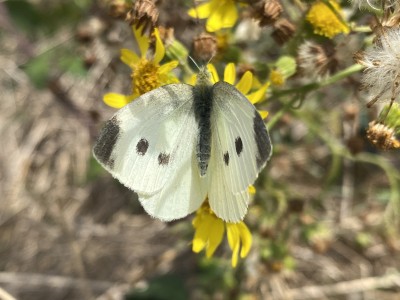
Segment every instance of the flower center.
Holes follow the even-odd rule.
[[[341,33],[347,34],[349,32],[349,28],[339,19],[337,15],[340,15],[340,7],[338,3],[333,0],[328,2],[331,4],[332,8],[328,7],[324,2],[320,1],[315,2],[312,6],[307,14],[306,19],[311,23],[314,28],[314,33],[325,36],[331,38]],[[335,13],[330,9],[335,9]]]
[[[133,87],[133,94],[140,95],[144,94],[160,86],[159,73],[158,71],[160,67],[156,65],[152,62],[145,59],[141,59],[139,63],[135,67],[131,75],[132,79]]]

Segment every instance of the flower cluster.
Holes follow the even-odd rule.
[[[178,61],[173,61],[163,64],[159,64],[165,56],[166,51],[157,28],[155,29],[153,34],[155,41],[155,50],[153,54],[150,53],[150,47],[151,39],[145,35],[141,27],[132,26],[134,35],[140,50],[140,55],[128,49],[121,49],[121,60],[132,69],[132,93],[129,95],[123,95],[115,93],[109,93],[104,96],[104,102],[108,105],[114,108],[121,108],[146,92],[153,90],[163,85],[178,82],[178,80],[171,71],[178,66]],[[247,227],[243,222],[235,223],[229,223],[217,217],[208,205],[207,198],[202,206],[197,212],[193,224],[195,231],[195,235],[193,241],[193,251],[197,253],[206,248],[206,256],[210,257],[222,241],[225,231],[227,236],[228,242],[232,250],[232,266],[235,267],[238,262],[238,255],[240,249],[240,257],[246,257],[251,247],[251,234]],[[223,80],[233,85],[254,104],[263,100],[270,82],[260,84],[250,71],[246,71],[237,83],[236,80],[236,71],[234,63],[228,63],[225,68]],[[208,68],[211,75],[210,78],[213,84],[221,80],[215,67],[209,63]],[[187,81],[193,85],[196,81],[196,74]],[[264,118],[268,116],[268,111],[259,111],[260,115]],[[254,193],[254,188],[250,188],[249,192]]]
[[[335,73],[341,67],[337,61],[338,35],[344,36],[352,32],[367,30],[350,23],[351,17],[344,14],[339,0],[313,0],[301,3],[297,20],[293,20],[296,13],[287,14],[280,0],[239,1],[233,0],[208,0],[188,10],[186,14],[195,19],[206,19],[201,33],[193,36],[192,43],[193,58],[206,62],[214,61],[207,64],[212,84],[222,80],[234,86],[253,104],[261,103],[269,93],[277,98],[281,95],[293,94],[293,100],[303,99],[308,92],[340,80],[360,71],[362,67],[356,64],[341,72]],[[194,85],[197,79],[192,69],[187,62],[189,50],[173,36],[173,29],[157,27],[158,12],[156,3],[152,0],[141,0],[136,2],[133,9],[128,16],[140,53],[125,49],[121,49],[121,60],[132,69],[131,75],[132,91],[127,95],[109,93],[104,96],[104,102],[111,107],[120,108],[146,93],[167,84],[182,82]],[[382,111],[378,120],[370,122],[366,137],[375,145],[384,150],[400,148],[398,137],[400,129],[397,100],[400,93],[400,21],[400,3],[391,0],[353,1],[356,6],[382,10],[381,23],[370,29],[375,35],[371,45],[355,55],[356,62],[365,67],[362,78],[362,86],[368,93],[369,107],[380,100],[391,103]],[[252,234],[242,219],[237,223],[226,222],[213,212],[206,196],[202,205],[197,211],[192,223],[194,230],[192,249],[196,254],[204,250],[207,258],[211,257],[222,243],[225,235],[232,252],[232,266],[237,267],[239,255],[242,259],[247,256],[252,244]],[[289,45],[287,53],[296,53],[297,57],[282,54],[275,57],[273,62],[261,63],[253,58],[256,52],[264,53],[262,48],[254,50],[252,45],[242,51],[236,50],[241,47],[234,43],[236,34],[242,33],[242,37],[236,40],[245,44],[247,39],[254,41],[258,39],[264,27],[271,27],[265,34],[270,34],[277,46]],[[311,83],[300,87],[287,88],[289,81],[303,78]],[[288,107],[292,107],[297,102],[292,101],[282,107],[280,116],[284,115]],[[267,118],[268,112],[260,109],[261,118]],[[242,146],[235,146],[238,156]],[[168,164],[168,160],[164,157],[161,161]],[[218,72],[225,74],[221,80]],[[146,143],[140,146],[146,151]],[[251,31],[252,26],[256,26],[257,30]],[[226,166],[230,156],[226,156]]]
[[[232,251],[232,266],[236,268],[238,261],[238,255],[240,249],[240,257],[242,258],[246,257],[250,250],[252,242],[252,237],[248,228],[244,222],[232,223],[225,222],[216,216],[209,206],[207,200],[196,213],[196,215],[192,222],[193,226],[195,229],[195,234],[193,240],[192,250],[196,253],[198,253],[204,249],[206,250],[206,257],[210,258],[221,243],[226,230],[229,245]]]

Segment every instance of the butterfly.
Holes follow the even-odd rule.
[[[249,200],[248,188],[255,180],[270,158],[272,147],[267,129],[260,115],[252,104],[231,84],[221,81],[212,85],[209,72],[203,67],[198,74],[196,85],[181,84],[171,84],[163,86],[142,95],[116,112],[112,118],[106,122],[100,133],[93,150],[93,154],[99,163],[126,187],[136,192],[143,207],[148,214],[161,220],[166,221],[182,218],[198,209],[207,197],[212,211],[220,218],[227,222],[238,222],[243,219],[247,211]]]

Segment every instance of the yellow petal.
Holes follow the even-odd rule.
[[[196,229],[198,228],[201,223],[202,217],[202,215],[197,212],[196,215],[192,221],[192,226]]]
[[[230,63],[225,67],[224,74],[224,81],[232,85],[233,85],[236,79],[236,72],[235,68],[234,63]]]
[[[141,57],[145,57],[147,51],[149,47],[149,40],[147,36],[143,35],[142,36],[142,32],[143,26],[141,26],[137,30],[133,24],[132,28],[141,53]]]
[[[246,96],[252,104],[258,103],[260,101],[265,98],[266,90],[267,92],[268,87],[270,84],[271,83],[267,82],[261,88],[255,92]]]
[[[238,14],[236,6],[234,0],[229,0],[231,1],[226,1],[224,5],[220,6],[219,9],[221,11],[222,17],[222,28],[230,28],[234,26],[238,18]]]
[[[236,85],[236,87],[242,94],[246,95],[250,90],[252,86],[253,75],[250,71],[246,71],[240,80]]]
[[[121,53],[120,57],[121,61],[128,65],[129,67],[133,68],[134,66],[140,59],[137,54],[132,51],[128,49],[121,49]]]
[[[214,217],[213,218],[214,220],[212,221],[210,234],[209,235],[209,239],[208,244],[206,250],[206,257],[211,257],[215,251],[222,241],[224,234],[224,223],[221,219]]]
[[[268,118],[267,117],[269,113],[268,111],[260,110],[258,111],[262,119]]]
[[[203,217],[201,223],[199,223],[197,228],[195,232],[195,235],[193,239],[192,251],[196,253],[198,253],[204,249],[208,242],[209,238],[210,232],[213,229],[211,228],[212,222],[212,216],[208,215],[203,215]]]
[[[261,83],[255,75],[253,78],[252,85],[252,89],[259,89],[262,85]]]
[[[163,58],[165,54],[165,48],[161,40],[158,29],[156,28],[155,27],[154,33],[156,40],[155,48],[155,52],[154,56],[153,61],[155,64],[159,64]]]
[[[214,32],[220,30],[223,26],[222,20],[222,16],[220,11],[214,11],[209,17],[207,20],[206,25],[206,30],[209,32]]]
[[[227,233],[228,241],[229,245],[232,250],[232,266],[235,267],[237,266],[239,250],[240,246],[240,234],[236,224],[234,223],[228,223],[226,224],[227,228]]]
[[[217,31],[222,28],[228,28],[232,27],[236,22],[238,17],[237,15],[237,11],[235,3],[233,0],[226,0],[222,1],[218,0],[211,1],[211,8],[210,6],[211,13],[207,21],[206,26],[207,31],[213,32]]]
[[[132,101],[137,96],[131,95],[127,96],[119,94],[113,93],[108,93],[103,96],[103,101],[109,106],[115,108],[121,108]]]
[[[240,257],[243,258],[247,256],[250,250],[252,243],[252,236],[248,228],[243,221],[238,224],[239,235],[240,233],[241,246]]]
[[[209,228],[210,228],[210,223],[205,221],[203,217],[202,223],[198,224],[198,225],[194,234],[193,240],[192,251],[196,253],[199,253],[207,245]]]
[[[197,80],[197,76],[196,74],[192,74],[188,80],[185,80],[185,82],[193,86],[195,85]]]
[[[256,187],[255,189],[254,185],[250,185],[248,188],[248,192],[253,195],[256,193]]]
[[[189,16],[196,18],[202,19],[207,18],[210,16],[212,10],[211,9],[213,8],[210,2],[199,5],[195,8],[190,9],[188,12]]]
[[[179,62],[177,61],[172,61],[167,63],[166,63],[161,66],[160,66],[159,70],[159,74],[167,74],[171,71],[178,66]]]
[[[208,64],[207,67],[208,70],[211,74],[211,80],[214,84],[215,83],[219,81],[219,77],[217,72],[213,64]]]

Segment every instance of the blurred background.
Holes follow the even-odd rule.
[[[88,0],[76,1],[0,1],[0,299],[240,299],[400,299],[400,244],[399,239],[400,161],[398,152],[376,150],[364,137],[369,122],[376,118],[376,109],[367,109],[359,91],[359,72],[293,101],[278,88],[271,87],[268,100],[259,107],[269,111],[270,132],[274,147],[274,155],[256,183],[257,192],[245,221],[253,235],[252,251],[236,268],[231,267],[231,252],[225,240],[212,259],[191,252],[192,216],[170,223],[163,223],[145,214],[134,193],[122,186],[100,167],[92,157],[91,150],[100,127],[115,111],[101,101],[106,92],[131,93],[130,69],[119,60],[121,48],[137,49],[130,26],[123,20],[132,3],[123,1]],[[251,50],[257,54],[256,73],[263,81],[283,53],[295,55],[295,49],[277,44],[267,27],[258,32],[258,45],[250,39],[240,39],[244,24],[239,23],[234,36],[235,44],[221,61],[238,63]],[[175,28],[175,36],[188,50],[204,25],[186,14],[193,1],[159,1],[159,24]],[[351,35],[335,39],[339,69],[353,64],[351,55],[359,49],[365,36]],[[356,19],[367,24],[368,18],[355,13],[350,5],[345,3]],[[288,82],[287,88],[302,84],[302,78],[294,75],[292,83]],[[248,21],[244,11],[241,19]]]

